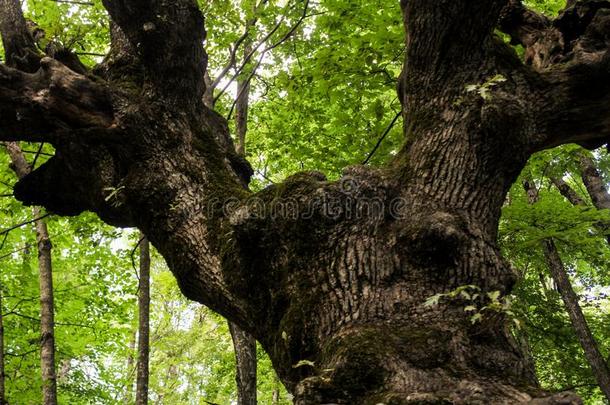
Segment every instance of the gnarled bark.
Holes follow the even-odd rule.
[[[104,4],[119,29],[109,57],[96,71],[101,77],[79,75],[58,84],[53,102],[73,106],[66,116],[30,94],[29,86],[0,78],[0,95],[9,89],[26,100],[16,104],[28,116],[23,132],[15,131],[13,121],[0,121],[0,139],[21,137],[49,141],[57,148],[54,157],[15,186],[15,195],[26,204],[40,204],[60,214],[73,215],[89,209],[115,226],[139,226],[167,261],[185,295],[212,308],[255,337],[269,354],[279,376],[298,403],[579,403],[571,394],[549,396],[538,389],[533,369],[512,337],[503,314],[487,315],[474,326],[462,300],[441,301],[437,306],[422,305],[430,296],[474,284],[483,292],[509,293],[517,276],[499,253],[496,239],[500,210],[508,190],[532,152],[571,141],[592,147],[608,139],[608,83],[606,7],[597,7],[583,17],[580,2],[567,8],[554,24],[575,23],[579,30],[557,30],[572,46],[562,56],[531,66],[520,61],[511,48],[493,35],[509,3],[504,0],[401,1],[409,43],[399,90],[405,121],[405,146],[390,166],[380,169],[348,167],[339,181],[329,182],[319,173],[302,173],[253,195],[243,188],[252,172],[246,161],[236,154],[224,120],[203,105],[205,64],[203,19],[192,0],[174,2],[105,0]],[[518,40],[528,20],[515,19],[503,28]],[[74,81],[87,90],[85,99],[68,97]],[[16,114],[9,95],[0,98],[1,110]],[[39,107],[48,113],[43,121],[34,120]],[[535,39],[522,41],[528,48],[541,41]],[[1,68],[28,80],[32,77]]]

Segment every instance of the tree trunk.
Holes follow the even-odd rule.
[[[133,398],[133,383],[134,359],[134,355],[136,343],[137,334],[137,330],[134,330],[131,339],[129,343],[129,353],[127,358],[126,371],[126,391],[124,401],[126,405],[132,404]]]
[[[599,350],[598,345],[589,328],[578,302],[579,298],[573,289],[566,271],[553,241],[546,239],[543,243],[544,254],[550,271],[555,281],[570,318],[575,333],[583,349],[594,376],[606,399],[610,401],[610,370],[604,358]]]
[[[4,325],[3,320],[4,317],[2,295],[3,293],[3,285],[0,285],[0,405],[6,405],[5,378],[6,373],[5,369],[4,348]]]
[[[53,405],[57,404],[57,395],[55,365],[54,319],[54,308],[51,257],[51,243],[45,222],[41,220],[35,222],[38,246],[41,310],[41,362],[44,405]],[[37,208],[33,208],[34,217],[40,217],[41,211]]]
[[[145,235],[141,234],[140,249],[140,264],[138,298],[139,318],[138,341],[137,377],[136,388],[136,405],[148,405],[149,364],[149,359],[150,343],[149,341],[150,331],[150,260],[149,243]]]
[[[257,375],[256,340],[250,335],[231,322],[228,323],[234,346],[236,362],[236,377],[238,400],[238,405],[257,405],[257,386],[256,388]]]
[[[542,241],[542,246],[547,265],[563,301],[567,312],[570,318],[573,329],[584,351],[587,360],[592,370],[594,376],[600,388],[608,400],[610,400],[610,370],[600,351],[597,343],[590,330],[579,303],[579,297],[574,291],[570,280],[554,242],[551,238]],[[525,185],[530,204],[535,204],[538,200],[538,192],[533,184],[526,182]]]
[[[279,380],[275,375],[274,380],[274,388],[272,394],[272,405],[279,405],[280,399],[280,384]]]
[[[598,210],[610,209],[610,194],[609,194],[605,183],[601,175],[597,169],[591,157],[583,153],[580,157],[579,162],[581,173],[581,177],[593,204]]]
[[[580,167],[582,181],[595,208],[599,210],[610,209],[610,195],[606,186],[603,181],[599,172],[590,156],[582,153],[578,162]],[[558,178],[551,178],[551,181],[564,197],[574,206],[586,206],[587,204],[566,182]],[[610,224],[602,222],[597,224],[597,228],[606,235],[606,240],[610,245],[610,233],[609,235]]]
[[[37,243],[41,313],[40,321],[41,327],[41,364],[43,405],[57,405],[57,390],[55,360],[54,321],[54,307],[51,251],[52,247],[45,221],[41,219],[35,221]],[[11,142],[5,144],[11,160],[13,168],[20,180],[29,174],[31,169],[17,143]],[[38,207],[34,207],[32,211],[35,219],[41,217],[42,212]]]
[[[397,90],[403,109],[405,144],[391,164],[381,169],[357,166],[346,168],[338,181],[328,181],[320,172],[301,173],[255,194],[245,190],[253,169],[235,150],[225,120],[204,106],[206,55],[202,47],[205,35],[202,15],[193,0],[167,2],[106,0],[102,1],[117,27],[108,58],[95,71],[100,77],[78,75],[54,59],[43,57],[36,75],[0,64],[0,140],[51,141],[57,154],[15,186],[15,196],[26,204],[42,205],[60,215],[76,215],[88,209],[115,226],[138,226],[165,258],[184,294],[216,311],[256,338],[268,353],[279,376],[298,404],[437,403],[579,403],[579,399],[569,393],[550,395],[539,389],[535,374],[502,313],[487,314],[474,325],[463,298],[443,299],[436,305],[425,305],[429,298],[472,285],[481,292],[474,305],[485,306],[488,293],[509,294],[517,275],[500,253],[496,239],[501,208],[508,191],[529,158],[539,150],[573,142],[593,149],[610,139],[610,68],[605,57],[610,36],[606,1],[571,3],[554,21],[529,11],[517,0],[401,1],[407,38],[404,69]],[[526,48],[526,62],[494,33],[498,27]]]
[[[257,372],[256,339],[233,323],[229,322],[229,326],[235,350],[236,364],[236,379],[238,395],[238,404],[243,405],[255,405],[257,402]],[[236,146],[236,153],[241,156],[245,156],[245,148],[247,129],[248,112],[250,91],[250,82],[246,79],[239,79],[237,86],[237,98],[235,102],[236,115],[235,116],[235,124],[237,141]],[[246,38],[244,48],[244,55],[249,55],[252,51],[251,40]]]
[[[248,120],[249,101],[250,91],[250,78],[248,74],[243,78],[238,79],[237,86],[237,98],[235,102],[235,124],[237,141],[236,146],[236,151],[238,155],[245,156],[246,150],[246,139]],[[244,47],[244,55],[249,55],[252,51],[252,45],[250,40],[246,40],[247,42]]]

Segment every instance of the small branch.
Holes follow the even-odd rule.
[[[7,234],[13,230],[17,229],[23,226],[30,224],[48,217],[52,215],[51,213],[47,213],[43,215],[38,217],[21,223],[13,226],[0,232],[0,235],[4,235]]]
[[[37,348],[26,352],[20,353],[12,353],[7,351],[5,354],[5,355],[13,357],[20,357],[22,358],[34,353],[35,353],[39,350]]]
[[[399,111],[384,132],[377,142],[374,148],[373,149],[362,163],[362,165],[367,165],[381,145],[384,140],[390,132],[402,114],[402,111]]]
[[[19,249],[17,249],[2,256],[0,256],[0,260],[11,256],[14,254],[28,249],[32,247],[31,246],[27,244],[25,244],[27,245]]]
[[[76,55],[80,55],[91,56],[105,57],[106,56],[105,54],[90,52],[75,52]]]
[[[215,102],[224,94],[231,83],[240,75],[247,64],[248,64],[255,53],[263,44],[269,40],[274,33],[278,30],[285,19],[285,15],[283,15],[278,23],[274,27],[252,50],[244,59],[242,63],[230,80],[214,99]],[[278,46],[290,37],[306,17],[308,17],[307,12],[309,5],[309,0],[306,0],[303,12],[300,18],[288,33],[279,41],[273,45],[264,49],[262,54]],[[252,75],[251,73],[247,81],[251,79]],[[256,68],[254,70],[255,73]]]
[[[48,153],[44,152],[40,152],[40,153],[36,151],[30,150],[22,150],[23,153],[28,154],[36,154],[40,156],[52,157],[55,155]]]
[[[139,282],[140,279],[137,268],[136,268],[134,256],[135,252],[138,248],[145,238],[145,236],[142,236],[138,241],[131,251],[130,254],[131,263],[136,277]],[[139,291],[139,286],[138,289]]]
[[[94,6],[94,3],[90,2],[83,1],[69,0],[48,0],[50,1],[58,3],[63,3],[79,5],[92,6]]]
[[[306,0],[303,12],[299,20],[295,24],[281,39],[270,46],[266,47],[261,53],[256,65],[252,70],[248,77],[244,82],[245,84],[233,102],[227,117],[228,122],[231,119],[235,106],[237,102],[240,98],[245,89],[247,89],[250,82],[252,78],[256,73],[257,69],[259,68],[266,53],[280,45],[290,38],[307,16],[307,11],[309,4],[309,0]],[[231,79],[234,80],[238,76],[239,72]],[[225,90],[228,85],[225,87]]]
[[[39,147],[34,157],[33,161],[30,166],[31,166],[32,170],[35,169],[37,160],[42,152],[42,150],[44,146],[44,142],[40,143]]]
[[[13,315],[26,319],[36,322],[41,322],[41,319],[36,317],[31,316],[14,311],[10,312],[8,312],[2,315],[2,316],[6,317],[7,316]],[[55,325],[64,326],[68,326],[86,328],[95,330],[96,329],[92,326],[83,324],[67,322],[54,322]]]
[[[280,20],[268,34],[262,39],[244,59],[242,63],[235,73],[228,82],[214,98],[214,102],[217,102],[220,97],[224,94],[230,85],[241,73],[247,64],[251,59],[260,46],[265,42],[280,28],[283,21],[285,17],[283,15]]]

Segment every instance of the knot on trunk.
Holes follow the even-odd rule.
[[[432,266],[439,269],[454,266],[456,265],[460,252],[460,248],[467,239],[464,231],[465,227],[462,220],[457,216],[447,212],[437,211],[430,213],[424,213],[419,216],[415,216],[412,224],[403,231],[400,238],[407,248],[409,256],[409,261],[418,266]]]

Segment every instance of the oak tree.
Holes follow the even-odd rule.
[[[571,142],[593,149],[608,141],[610,1],[570,1],[557,18],[551,19],[526,8],[519,0],[453,1],[401,0],[407,40],[404,67],[397,87],[404,120],[404,146],[390,164],[378,170],[356,165],[345,169],[339,181],[329,181],[319,172],[301,173],[255,194],[244,190],[252,173],[248,163],[235,151],[225,120],[204,106],[206,60],[204,18],[194,1],[112,0],[102,1],[112,20],[110,53],[91,71],[82,72],[73,59],[41,55],[26,26],[17,0],[1,0],[0,26],[8,63],[0,66],[0,140],[46,141],[56,147],[54,156],[15,185],[15,196],[26,204],[41,205],[62,216],[92,211],[110,225],[140,228],[166,260],[186,296],[207,305],[256,338],[267,351],[282,382],[294,395],[295,403],[351,403],[514,402],[553,403],[579,400],[570,393],[551,395],[539,390],[532,364],[514,338],[503,313],[483,316],[474,324],[461,296],[447,293],[475,285],[478,292],[475,304],[481,306],[510,292],[517,273],[500,254],[496,238],[501,209],[508,191],[532,153]],[[500,31],[525,50],[523,59],[499,36]],[[450,297],[430,306],[424,303],[439,293]]]

